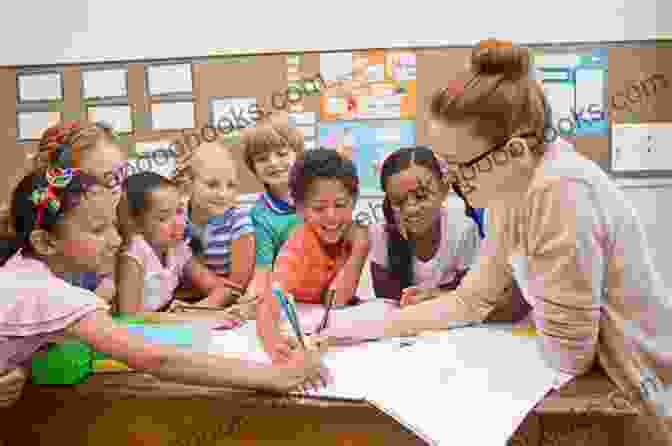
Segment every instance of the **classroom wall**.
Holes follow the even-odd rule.
[[[0,30],[0,65],[20,65],[151,59],[206,56],[241,48],[255,52],[266,49],[283,50],[329,50],[456,45],[469,45],[483,38],[495,36],[523,43],[600,42],[669,38],[672,31],[672,3],[667,0],[566,0],[562,2],[549,2],[534,0],[463,2],[424,0],[397,4],[379,1],[341,0],[327,4],[305,0],[285,2],[216,2],[201,0],[169,4],[153,1],[117,0],[113,3],[97,0],[68,0],[66,8],[62,3],[30,0],[13,3]]]

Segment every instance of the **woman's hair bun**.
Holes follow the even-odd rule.
[[[472,52],[471,59],[472,71],[476,74],[496,75],[500,74],[507,78],[516,79],[529,75],[532,63],[532,57],[530,51],[525,47],[514,46],[512,42],[494,39],[488,39],[480,42],[475,46]]]

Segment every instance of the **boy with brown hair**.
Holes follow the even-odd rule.
[[[256,256],[255,270],[252,282],[248,289],[248,297],[253,299],[260,295],[268,284],[268,276],[283,243],[288,239],[294,228],[302,223],[301,217],[297,214],[293,201],[290,196],[289,183],[290,170],[296,161],[303,158],[304,148],[304,138],[301,130],[292,124],[286,113],[271,115],[258,122],[256,126],[243,130],[240,143],[246,165],[263,185],[265,189],[251,210],[250,215],[255,230],[256,242],[255,246]]]

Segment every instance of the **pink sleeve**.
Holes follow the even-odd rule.
[[[3,296],[13,296],[0,302],[0,336],[31,336],[56,332],[66,328],[83,317],[99,309],[98,298],[94,293],[82,288],[72,286],[57,278],[31,278],[23,271],[9,283],[4,278],[0,290]],[[10,287],[12,292],[8,293]]]

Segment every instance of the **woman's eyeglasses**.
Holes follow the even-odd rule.
[[[510,160],[522,157],[526,149],[524,145],[513,144],[508,146],[505,142],[494,147],[465,162],[448,162],[449,170],[444,180],[447,183],[453,185],[458,184],[463,185],[475,180],[479,172],[484,173],[492,171],[496,165],[506,165]],[[517,138],[525,139],[530,138],[536,138],[535,134],[525,134]],[[473,188],[468,186],[461,189],[464,194],[468,194]]]

